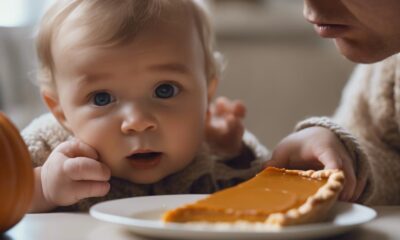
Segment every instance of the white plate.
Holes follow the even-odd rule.
[[[130,230],[137,234],[150,237],[174,239],[298,239],[324,237],[340,234],[348,231],[375,218],[377,213],[372,209],[362,205],[340,202],[335,205],[330,218],[326,221],[321,223],[292,226],[286,227],[278,230],[274,229],[270,230],[239,229],[235,228],[227,229],[218,229],[212,226],[206,225],[199,226],[193,225],[168,223],[167,225],[161,221],[161,216],[166,210],[177,207],[183,204],[192,202],[206,196],[204,195],[191,194],[189,195],[167,195],[138,197],[115,200],[103,202],[95,205],[90,209],[90,214],[95,218],[105,221],[120,224],[125,226]]]

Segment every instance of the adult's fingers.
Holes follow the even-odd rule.
[[[76,202],[82,199],[88,198],[91,197],[100,197],[105,195],[109,192],[110,188],[110,184],[108,182],[92,181],[76,181],[70,186],[73,190],[74,198],[74,202]]]
[[[367,183],[367,176],[361,176],[361,177],[357,179],[357,182],[352,199],[350,199],[350,201],[355,202],[359,199],[364,190]]]
[[[343,167],[342,169],[345,175],[344,189],[343,190],[339,198],[340,200],[347,201],[351,201],[355,192],[357,182],[353,165],[351,159],[348,157],[343,157]]]
[[[331,149],[327,149],[319,156],[319,160],[325,165],[324,169],[340,169],[344,172],[345,178],[344,187],[340,195],[339,199],[344,201],[348,201],[352,198],[356,185],[356,180],[354,171],[351,159],[345,153],[341,153],[336,150]]]
[[[318,155],[317,154],[317,159],[324,165],[324,169],[341,169],[343,165],[343,162],[341,157],[338,152],[330,148],[326,148],[325,150]]]
[[[277,167],[279,168],[288,167],[289,157],[291,153],[290,154],[289,149],[281,147],[278,145],[273,152],[270,159],[265,163],[265,167]]]
[[[85,143],[77,139],[75,139],[63,143],[58,146],[55,150],[56,150],[62,153],[66,156],[70,158],[80,157],[82,156],[94,159],[98,159],[98,155],[96,151],[92,147]]]
[[[78,157],[72,158],[66,160],[63,165],[63,169],[68,176],[73,180],[82,180],[103,181],[108,181],[111,176],[111,172],[109,168],[105,164],[89,158],[83,157]]]

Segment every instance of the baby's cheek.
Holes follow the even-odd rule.
[[[102,127],[91,126],[85,125],[78,133],[76,137],[78,138],[95,149],[99,155],[99,160],[103,162],[108,163],[108,159],[112,158],[113,153],[118,151],[117,147],[118,141],[113,135],[113,131],[107,130],[106,128]]]
[[[198,153],[200,150],[203,142],[204,136],[203,130],[198,126],[187,129],[180,129],[180,131],[175,131],[175,133],[170,141],[168,141],[173,153],[176,157],[176,166],[183,167],[190,163]]]

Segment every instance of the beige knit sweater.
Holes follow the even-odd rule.
[[[323,126],[329,128],[335,132],[346,146],[355,163],[358,179],[368,178],[368,185],[359,201],[369,205],[400,204],[400,53],[377,63],[368,65],[359,65],[355,70],[352,77],[344,91],[341,103],[332,119],[324,118],[314,118],[308,119],[298,124],[297,130],[312,126]]]
[[[105,197],[84,199],[74,205],[56,209],[62,211],[87,211],[94,204],[102,201],[127,197],[150,195],[172,194],[195,193],[211,193],[223,188],[235,185],[252,177],[261,170],[269,154],[267,149],[262,145],[258,141],[251,133],[245,132],[243,140],[247,147],[243,158],[239,157],[232,159],[225,159],[214,155],[204,146],[192,162],[183,170],[172,175],[168,176],[159,182],[152,184],[135,184],[122,179],[112,177],[110,181],[111,190]],[[35,120],[22,131],[22,135],[27,145],[32,158],[34,167],[43,165],[54,148],[61,143],[72,137],[56,120],[51,114],[45,114]]]

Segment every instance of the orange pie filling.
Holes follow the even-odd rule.
[[[200,221],[211,222],[234,222],[238,221],[259,222],[265,222],[269,215],[276,213],[285,213],[292,209],[296,209],[304,205],[310,196],[316,195],[319,190],[327,184],[328,177],[323,174],[318,176],[308,177],[309,171],[304,174],[299,174],[300,171],[292,171],[283,169],[271,168],[267,168],[255,177],[241,184],[215,193],[194,203],[166,212],[162,219],[167,222],[196,222]]]

